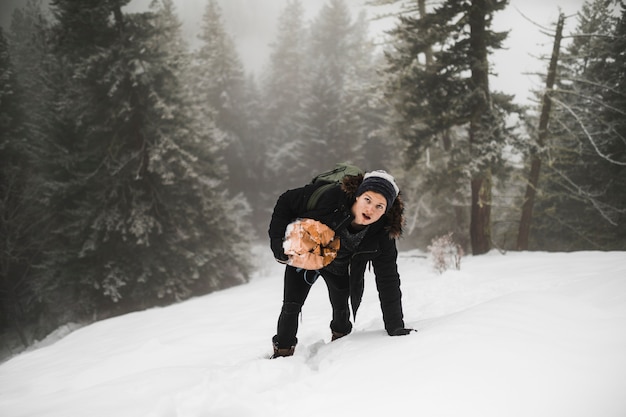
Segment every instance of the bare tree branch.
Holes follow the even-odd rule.
[[[561,170],[553,169],[567,184],[562,184],[564,188],[566,188],[571,195],[575,195],[580,197],[585,201],[589,202],[600,215],[609,223],[614,226],[618,226],[616,219],[618,215],[626,213],[626,209],[620,209],[602,202],[597,198],[606,194],[606,190],[602,192],[595,193],[591,193],[585,190],[573,181]]]
[[[587,129],[583,121],[572,108],[563,102],[553,97],[552,96],[552,101],[565,109],[572,115],[583,131],[585,135],[594,149],[597,155],[611,163],[621,166],[626,166],[626,162],[618,161],[605,154],[600,150],[592,136]]]

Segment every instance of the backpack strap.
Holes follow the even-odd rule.
[[[317,204],[321,196],[328,190],[339,184],[335,182],[330,182],[323,185],[314,190],[309,199],[307,203],[306,210],[309,211],[313,210]]]

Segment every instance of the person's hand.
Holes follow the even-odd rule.
[[[272,238],[270,243],[271,249],[273,253],[276,260],[281,263],[286,263],[289,259],[289,257],[284,253],[283,244],[283,240],[279,238]]]
[[[410,334],[412,332],[416,332],[418,331],[410,328],[399,328],[392,330],[388,330],[388,334],[391,336],[402,336]]]

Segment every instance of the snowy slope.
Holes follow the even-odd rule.
[[[534,253],[491,253],[485,256],[464,258],[461,271],[449,271],[440,276],[433,272],[429,261],[415,252],[403,252],[399,262],[403,283],[405,318],[419,332],[403,337],[388,337],[384,331],[372,276],[367,277],[365,297],[352,335],[330,344],[329,313],[325,284],[321,280],[314,286],[303,313],[295,357],[267,360],[282,296],[282,270],[265,247],[255,250],[259,272],[249,284],[171,306],[123,316],[84,327],[50,345],[15,357],[0,366],[0,417],[72,417],[196,417],[386,415],[484,417],[625,417],[626,409],[626,252]]]

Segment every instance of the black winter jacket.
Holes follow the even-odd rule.
[[[364,289],[364,276],[367,265],[370,261],[373,268],[386,330],[389,332],[404,327],[399,274],[397,268],[397,251],[395,239],[401,235],[403,219],[403,203],[399,195],[390,210],[376,222],[370,226],[359,246],[351,258],[349,270],[350,294],[352,308],[354,317],[361,302]],[[282,241],[288,224],[299,218],[310,218],[324,223],[336,232],[348,226],[352,220],[351,208],[355,200],[355,193],[363,177],[346,177],[343,183],[324,192],[313,210],[307,210],[307,205],[310,195],[322,184],[314,183],[300,188],[288,190],[280,196],[275,206],[269,228],[269,236],[276,248],[276,241]]]

